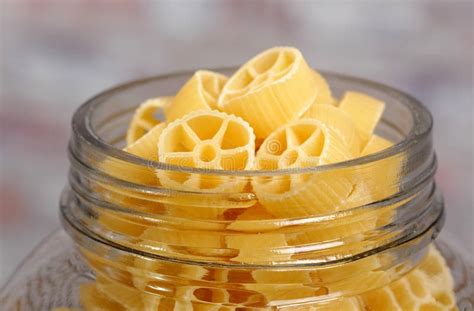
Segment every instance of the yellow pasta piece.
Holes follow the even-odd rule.
[[[129,164],[107,159],[102,164],[102,168],[109,174],[124,180],[149,185],[158,185],[158,180],[153,169],[137,166],[133,166]],[[162,123],[154,126],[151,130],[134,142],[125,148],[124,151],[147,160],[158,161],[158,140],[166,124]],[[108,185],[102,185],[107,188],[113,188],[112,190],[120,193],[124,190]]]
[[[96,275],[103,274],[105,273],[116,282],[124,284],[131,285],[132,283],[132,275],[126,270],[133,264],[133,260],[130,257],[122,255],[112,254],[108,252],[95,253],[84,248],[80,248],[81,255],[83,255],[87,263]]]
[[[129,182],[143,185],[154,186],[159,185],[159,181],[156,175],[155,170],[150,167],[141,166],[124,162],[116,159],[107,158],[103,162],[99,164],[100,169],[109,175],[118,179]],[[121,187],[103,183],[97,183],[103,188],[109,191],[110,194],[116,195],[119,197],[122,195],[127,195],[127,190]],[[117,202],[119,200],[113,200]]]
[[[368,192],[374,201],[386,199],[397,192],[399,189],[400,177],[402,173],[403,164],[406,158],[402,155],[396,155],[389,158],[385,158],[372,163],[359,171],[359,184],[361,192]],[[372,135],[367,144],[362,151],[361,156],[369,155],[383,150],[392,146],[393,143],[377,135]]]
[[[218,108],[223,111],[240,116],[252,126],[258,139],[264,138],[281,125],[299,117],[315,100],[319,90],[319,82],[317,76],[307,64],[299,50],[291,47],[275,47],[259,54],[242,66],[226,83],[218,99]]]
[[[202,303],[194,301],[183,299],[153,296],[147,297],[146,295],[144,298],[145,310],[162,311],[232,311],[237,309],[234,307],[220,305],[217,303]],[[178,293],[181,294],[181,292]]]
[[[316,104],[335,104],[335,100],[332,95],[330,88],[327,82],[322,75],[318,72],[314,70],[313,69],[314,75],[314,77],[316,80],[318,88],[318,92],[315,100],[313,105]]]
[[[285,307],[279,308],[283,311],[359,311],[364,310],[363,304],[358,297],[340,297],[327,302],[322,302],[314,304],[306,305],[295,307],[296,306]],[[374,311],[379,310],[385,310],[383,309],[374,309]]]
[[[161,162],[182,166],[198,168],[236,170],[244,170],[253,168],[255,147],[254,148],[255,136],[251,127],[241,118],[221,112],[213,111],[195,111],[169,124],[161,134],[159,142],[159,158]],[[240,191],[245,185],[244,181],[226,176],[216,176],[169,172],[159,170],[158,175],[162,184],[173,189],[194,191],[215,192],[227,192]]]
[[[332,170],[313,173],[299,174],[270,177],[257,177],[253,179],[252,184],[260,203],[272,214],[279,217],[305,216],[333,211],[345,208],[345,202],[353,189],[353,185],[349,170]],[[350,152],[340,136],[333,130],[319,120],[311,119],[301,119],[289,123],[273,132],[264,142],[257,153],[256,160],[256,168],[269,170],[291,168],[313,167],[318,165],[343,161],[351,158]]]
[[[385,271],[383,271],[381,258],[374,255],[351,262],[323,268],[316,269],[312,275],[314,279],[324,285],[327,289],[329,294],[338,294],[353,293],[354,291],[365,292],[372,289],[381,287],[390,282],[390,274]],[[357,288],[354,288],[354,284],[358,284]]]
[[[100,167],[108,174],[117,178],[131,182],[148,185],[158,185],[158,179],[154,170],[150,168],[134,165],[117,160],[113,160],[108,158],[101,163]],[[158,142],[161,134],[166,125],[164,122],[156,125],[145,134],[131,144],[124,148],[124,151],[147,160],[158,161]],[[105,184],[101,184],[101,186],[114,192],[119,196],[124,190],[117,187]]]
[[[342,220],[331,220],[331,224],[328,226],[320,226],[317,224],[306,226],[301,226],[300,233],[288,238],[288,243],[295,246],[309,244],[334,241],[335,240],[342,240],[347,238],[354,239],[361,239],[364,232],[375,227],[375,219],[363,219],[359,221],[349,221],[344,219]]]
[[[368,306],[373,310],[399,311],[405,311],[401,307],[396,298],[392,290],[387,286],[386,286],[376,290],[370,291],[362,295],[364,304]]]
[[[185,279],[190,280],[199,280],[203,278],[208,274],[208,270],[202,266],[196,265],[191,265],[171,263],[163,262],[163,260],[154,259],[145,257],[139,257],[134,260],[133,266],[140,270],[142,274],[152,277],[152,274],[161,275],[171,275]]]
[[[361,146],[364,147],[372,134],[382,115],[385,107],[385,103],[366,94],[355,92],[347,91],[340,103],[339,108],[351,116],[358,130],[361,140]]]
[[[384,287],[361,295],[361,297],[367,309],[376,310],[381,307],[385,310],[457,310],[453,289],[453,280],[449,270],[443,257],[434,246],[430,246],[427,256],[422,261],[416,268],[400,279],[391,283]]]
[[[324,295],[325,291],[322,288],[299,285],[263,284],[246,284],[243,286],[247,289],[255,291],[262,294],[266,299],[270,305],[281,304],[287,303],[286,304],[298,302],[298,300],[310,299],[319,296]]]
[[[155,227],[150,227],[145,230],[141,236],[144,241],[141,245],[143,246],[148,241],[158,242],[171,247],[174,246],[179,246],[201,248],[224,248],[224,239],[219,232],[208,231],[210,232],[201,231],[185,230],[181,229],[177,230],[173,230],[157,226]]]
[[[202,110],[212,110],[217,109],[217,98],[227,80],[227,77],[221,74],[210,71],[200,70],[195,72],[191,79],[186,82],[179,92],[175,96],[171,104],[166,107],[165,112],[166,117],[169,122],[173,121],[193,111]]]
[[[252,272],[252,276],[257,283],[268,284],[295,284],[293,283],[302,284],[311,284],[312,282],[311,270],[297,270],[293,269],[283,270],[268,270],[258,269],[253,271]]]
[[[141,104],[136,110],[133,117],[128,129],[126,137],[127,145],[131,145],[150,130],[157,125],[161,123],[159,119],[156,116],[160,109],[163,109],[169,105],[172,101],[172,97],[159,97],[150,99]]]
[[[303,116],[305,118],[317,119],[324,123],[335,131],[343,140],[354,158],[360,156],[361,146],[360,138],[355,125],[350,115],[349,115],[341,109],[331,105],[313,104]]]
[[[113,232],[117,232],[123,234],[127,236],[138,237],[142,234],[146,227],[142,224],[137,223],[136,220],[129,219],[129,218],[122,214],[111,210],[104,210],[99,212],[99,223],[104,226],[109,230]]]
[[[372,154],[381,151],[390,147],[393,146],[393,142],[390,141],[379,136],[374,134],[370,138],[361,153],[361,156],[364,156]]]
[[[108,278],[103,275],[98,275],[96,280],[96,284],[98,291],[111,300],[117,303],[122,306],[126,310],[134,310],[138,311],[143,310],[143,306],[140,291],[130,286],[115,281]]]
[[[323,304],[318,305],[317,307],[313,309],[309,309],[308,311],[335,311],[333,310],[342,311],[357,311],[364,310],[363,305],[359,298],[355,297],[346,298],[342,297],[330,302]]]
[[[79,297],[80,303],[82,307],[85,311],[107,311],[118,310],[116,311],[126,310],[123,306],[116,302],[112,300],[98,290],[96,284],[92,283],[80,285],[79,293]]]
[[[260,234],[236,235],[229,235],[225,237],[227,248],[238,250],[239,254],[231,259],[232,261],[244,263],[270,263],[276,261],[282,261],[289,260],[292,254],[290,249],[284,249],[288,247],[285,235],[280,233],[264,233]]]
[[[178,303],[175,299],[167,297],[162,297],[154,295],[144,295],[143,300],[145,308],[144,310],[163,311],[193,311],[193,307],[190,302],[182,303]]]
[[[257,204],[248,208],[241,214],[231,223],[227,227],[228,231],[229,230],[244,232],[262,232],[274,230],[280,227],[278,220],[274,219],[274,216],[269,213],[264,207],[257,203]]]
[[[194,265],[172,264],[158,260],[143,257],[135,259],[135,267],[141,270],[134,274],[134,283],[137,288],[143,291],[143,302],[146,310],[187,310],[186,308],[192,308],[188,310],[233,310],[231,307],[223,307],[220,303],[229,303],[233,298],[233,301],[243,301],[247,297],[236,291],[228,292],[227,290],[219,288],[209,288],[187,285],[192,281],[193,283],[207,276],[209,271],[202,266]],[[178,280],[162,276],[167,274]],[[182,279],[182,283],[177,282]]]
[[[133,143],[128,146],[123,150],[137,156],[145,159],[154,161],[158,161],[158,143],[161,133],[166,126],[166,123],[160,123],[154,127],[148,132],[140,138]]]

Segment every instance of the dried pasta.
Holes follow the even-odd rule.
[[[159,158],[161,162],[178,166],[212,169],[243,170],[254,168],[255,136],[251,127],[241,118],[221,112],[212,110],[210,111],[195,111],[169,124],[161,134],[159,142]],[[207,176],[177,172],[168,172],[160,170],[157,174],[162,184],[173,189],[214,192],[227,192],[240,191],[245,185],[242,180],[234,179],[228,176]]]
[[[288,47],[277,47],[262,52],[243,65],[226,83],[218,99],[218,109],[241,117],[253,127],[257,138],[264,138],[277,128],[286,123],[300,116],[315,100],[319,90],[316,75],[307,64],[299,50]]]
[[[147,100],[140,105],[135,111],[134,115],[128,128],[126,137],[127,145],[131,145],[150,130],[161,122],[156,116],[160,109],[163,109],[169,106],[172,100],[172,97],[158,97]]]
[[[165,112],[166,117],[169,122],[173,121],[193,111],[200,110],[210,110],[217,109],[217,99],[222,90],[224,85],[227,81],[227,77],[221,74],[215,72],[203,70],[199,70],[193,75],[189,81],[185,83],[183,87],[178,92],[173,99],[172,104],[166,107]]]
[[[361,139],[361,146],[364,147],[372,134],[382,115],[385,107],[385,103],[371,96],[359,92],[347,91],[345,94],[340,103],[339,108],[341,109],[351,116],[356,126]]]
[[[254,177],[252,184],[260,203],[272,214],[279,217],[288,217],[309,215],[342,209],[353,188],[352,182],[346,171],[325,171],[314,173],[281,175],[273,177]],[[351,158],[350,152],[340,136],[333,130],[319,120],[311,119],[301,119],[289,123],[274,131],[264,142],[257,153],[255,168],[271,170],[289,168],[302,168],[343,161]]]
[[[354,123],[350,115],[339,108],[331,105],[313,104],[303,116],[303,118],[317,119],[333,129],[343,140],[354,158],[359,156],[361,151],[361,142]]]
[[[363,301],[366,308],[372,310],[457,310],[455,297],[451,289],[453,288],[453,280],[449,270],[443,257],[434,246],[430,246],[427,256],[423,259],[419,266],[400,279],[393,282],[380,289],[367,292],[361,295]]]

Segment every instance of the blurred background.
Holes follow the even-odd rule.
[[[448,214],[446,228],[473,254],[473,211],[473,55],[474,45],[473,2],[469,1],[256,1],[154,1],[111,0],[95,1],[0,0],[0,88],[1,92],[0,129],[0,287],[19,263],[41,240],[58,227],[58,198],[66,179],[67,169],[66,146],[70,131],[70,119],[75,109],[88,98],[101,91],[123,81],[179,70],[233,65],[241,63],[261,50],[278,45],[294,45],[302,50],[309,63],[317,68],[356,75],[397,87],[415,96],[429,107],[435,118],[434,138],[439,159],[437,181],[444,192]]]

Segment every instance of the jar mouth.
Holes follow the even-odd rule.
[[[421,245],[434,238],[442,224],[444,206],[432,180],[437,166],[431,139],[432,118],[427,109],[414,98],[390,87],[378,83],[334,73],[324,73],[335,93],[353,90],[367,93],[386,102],[386,113],[376,133],[395,142],[394,146],[377,153],[348,161],[312,167],[271,170],[215,170],[177,166],[141,159],[116,147],[116,143],[123,140],[124,129],[137,103],[154,96],[174,94],[176,90],[193,72],[183,72],[153,77],[126,83],[99,94],[80,107],[73,117],[73,132],[69,147],[70,164],[69,187],[61,203],[63,224],[80,241],[85,241],[84,236],[102,244],[131,253],[169,260],[183,260],[191,264],[274,267],[285,267],[335,264],[394,249],[400,249],[417,241]],[[273,260],[270,265],[266,257],[235,259],[243,250],[239,240],[268,237],[275,245],[261,245]],[[238,218],[246,211],[259,207],[268,212],[247,218]],[[188,187],[183,181],[198,181],[198,186]],[[236,68],[224,68],[216,71],[229,71]],[[197,241],[191,238],[200,236],[206,237]],[[118,223],[111,222],[110,217],[117,219]],[[118,228],[126,222],[126,228]]]
[[[204,175],[254,176],[275,176],[293,174],[313,173],[358,166],[392,157],[406,152],[415,144],[421,140],[425,140],[431,133],[433,123],[431,114],[421,102],[406,93],[383,84],[360,78],[322,70],[323,75],[329,79],[335,79],[342,80],[355,85],[363,85],[389,95],[409,110],[412,118],[412,126],[402,139],[390,147],[379,152],[341,162],[301,168],[296,167],[284,169],[260,170],[235,170],[195,168],[164,163],[141,158],[115,147],[103,140],[95,130],[91,122],[92,116],[103,102],[111,96],[143,84],[181,76],[191,76],[194,71],[185,71],[160,75],[124,83],[100,93],[83,104],[74,114],[72,124],[75,143],[82,143],[94,149],[98,153],[112,159],[151,169],[174,172],[180,172]],[[223,71],[236,70],[236,67],[212,69],[216,71]]]

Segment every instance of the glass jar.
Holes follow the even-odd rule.
[[[315,167],[267,171],[245,171],[197,169],[144,160],[122,151],[127,126],[136,105],[148,98],[175,94],[192,73],[179,73],[131,82],[101,93],[80,107],[73,117],[73,132],[69,147],[71,167],[68,185],[61,196],[60,213],[64,229],[74,241],[74,247],[70,246],[62,232],[54,234],[32,257],[40,260],[27,262],[5,287],[0,300],[8,309],[45,310],[55,307],[77,307],[100,301],[104,297],[94,292],[97,288],[114,296],[106,302],[111,310],[311,310],[314,306],[331,310],[338,310],[359,300],[363,294],[391,283],[415,268],[424,257],[445,221],[443,201],[433,179],[436,168],[436,159],[432,146],[432,120],[428,111],[412,97],[387,86],[361,79],[330,73],[325,75],[337,97],[347,90],[361,91],[385,101],[386,109],[376,133],[397,143],[384,151],[345,162]],[[458,308],[469,311],[473,304],[472,265],[466,264],[458,253],[442,242],[440,248],[453,271]],[[285,197],[280,194],[296,180],[298,185],[297,196]],[[200,189],[189,189],[179,186],[186,180],[198,181]],[[262,198],[273,204],[270,214],[258,204]],[[348,189],[343,201],[330,189]],[[162,178],[175,181],[162,186]],[[281,217],[291,208],[291,217]],[[21,275],[25,270],[36,271]]]

